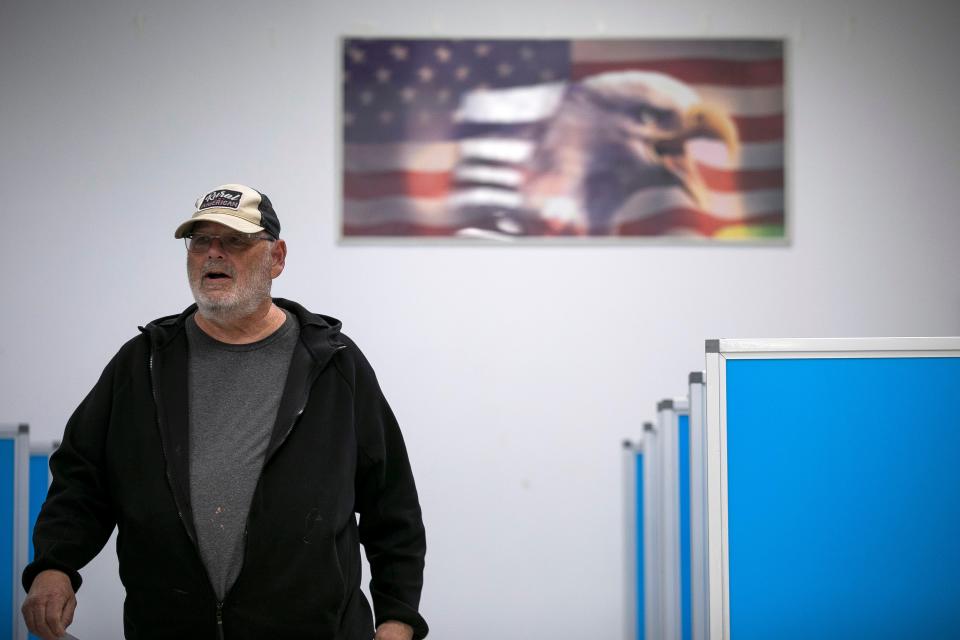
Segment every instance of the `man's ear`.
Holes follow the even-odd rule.
[[[271,243],[271,255],[272,259],[271,274],[271,278],[274,279],[280,275],[284,269],[287,250],[285,240],[279,239]]]

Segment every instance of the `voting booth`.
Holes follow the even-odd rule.
[[[643,526],[644,520],[643,457],[643,442],[626,440],[623,444],[624,516],[624,549],[625,565],[624,576],[625,580],[624,625],[623,634],[624,640],[641,640],[645,637],[644,626],[644,605],[645,593],[643,580],[644,572],[644,545]],[[648,424],[644,426],[653,428]]]
[[[624,637],[686,640],[706,638],[707,583],[706,578],[706,474],[704,470],[705,430],[704,373],[690,373],[688,396],[662,400],[657,406],[657,423],[644,423],[642,442],[624,442],[624,485],[626,536],[625,566],[626,570]]]
[[[59,444],[55,442],[43,445],[30,443],[28,424],[0,424],[0,510],[2,517],[0,524],[0,640],[24,640],[35,637],[28,634],[20,612],[25,595],[21,585],[21,573],[33,557],[32,536],[33,527],[50,485],[49,457]]]
[[[675,398],[662,401],[657,406],[657,423],[644,423],[642,443],[624,442],[624,482],[626,538],[625,564],[626,570],[624,638],[686,639],[692,638],[692,570],[693,564],[691,502],[691,447],[689,405],[687,398]]]
[[[657,406],[659,442],[660,521],[661,543],[658,550],[660,565],[659,588],[659,629],[654,637],[669,640],[687,640],[691,639],[690,578],[691,555],[690,532],[690,460],[689,405],[687,397],[662,400]]]
[[[650,639],[662,637],[663,618],[662,607],[663,596],[662,585],[663,566],[662,549],[663,543],[662,486],[661,434],[658,424],[646,423],[643,435],[644,464],[642,469],[643,497],[642,509],[643,519],[642,533],[643,539],[642,544],[644,560],[642,577],[644,595],[642,613],[644,622],[643,637]]]
[[[690,373],[688,378],[689,390],[688,396],[689,414],[689,508],[690,530],[689,540],[690,554],[690,639],[695,640],[705,640],[708,636],[707,614],[708,610],[707,558],[706,545],[707,501],[706,448],[706,414],[704,372],[699,371]]]
[[[28,635],[19,611],[25,595],[20,585],[20,576],[28,561],[29,450],[29,430],[26,424],[0,424],[0,510],[2,517],[0,528],[0,638],[24,640]]]
[[[709,606],[706,619],[710,640],[893,638],[960,638],[960,338],[864,339],[750,340],[710,340],[706,346],[707,575]]]
[[[31,443],[29,459],[29,496],[28,519],[28,562],[33,560],[34,555],[33,542],[33,528],[43,504],[46,498],[51,480],[49,464],[49,458],[59,445],[59,442],[55,441],[47,444],[37,444]],[[15,589],[20,587],[19,574],[15,579]],[[34,640],[38,638],[32,634],[28,634],[29,640]]]

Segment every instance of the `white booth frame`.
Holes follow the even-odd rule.
[[[679,640],[682,636],[680,534],[680,489],[678,461],[679,447],[679,433],[678,424],[679,416],[689,414],[689,400],[684,397],[663,400],[657,405],[658,414],[657,429],[659,433],[659,445],[656,452],[660,502],[659,511],[661,518],[659,529],[659,596],[658,601],[659,633],[647,637],[669,640]]]
[[[706,525],[707,513],[706,492],[707,486],[705,466],[706,445],[705,371],[689,373],[689,396],[690,483],[691,602],[692,640],[703,640],[707,639],[708,623],[708,593],[707,577],[708,573],[706,547]]]
[[[638,535],[637,526],[638,517],[644,514],[637,514],[637,472],[636,459],[638,455],[643,455],[643,441],[633,442],[628,440],[623,443],[622,462],[624,488],[623,492],[624,500],[624,595],[624,623],[623,636],[625,640],[636,640],[636,632],[639,613],[637,609],[638,592],[637,585],[645,577],[637,575],[637,567],[638,553],[642,554],[643,550],[637,550]]]
[[[643,516],[644,592],[644,638],[662,638],[661,583],[661,559],[662,515],[661,506],[662,498],[661,465],[660,461],[661,435],[660,428],[650,423],[645,423],[643,437],[644,461],[642,475],[644,497]]]

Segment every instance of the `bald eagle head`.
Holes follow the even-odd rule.
[[[546,126],[525,170],[527,178],[521,190],[525,211],[534,212],[549,224],[577,228],[582,234],[601,235],[614,233],[620,220],[638,205],[637,199],[667,192],[655,187],[678,188],[694,209],[706,207],[707,189],[686,144],[695,138],[710,138],[723,141],[734,155],[738,146],[738,136],[732,119],[719,107],[704,103],[693,89],[672,77],[656,72],[624,71],[599,74],[570,85]]]

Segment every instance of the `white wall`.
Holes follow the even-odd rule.
[[[0,8],[0,263],[4,278],[0,319],[0,421],[28,421],[35,439],[57,439],[67,418],[117,347],[150,318],[178,311],[191,301],[183,272],[184,250],[171,234],[199,194],[220,182],[245,181],[271,194],[290,246],[290,259],[274,291],[340,318],[371,359],[405,429],[422,497],[430,547],[422,607],[437,639],[615,638],[621,627],[621,516],[619,443],[653,415],[656,400],[683,392],[688,371],[702,368],[704,338],[960,334],[960,205],[960,107],[956,68],[960,14],[957,3],[712,1],[472,2],[176,2],[8,0]],[[341,246],[336,245],[336,82],[339,35],[442,36],[752,36],[788,38],[791,94],[789,196],[794,242],[781,248]],[[81,637],[119,637],[121,593],[112,546],[87,570],[74,632]]]

